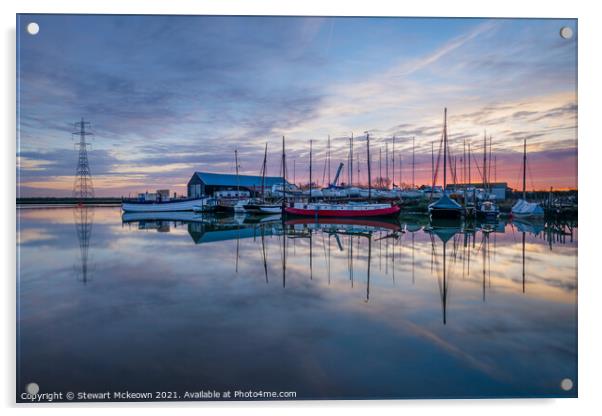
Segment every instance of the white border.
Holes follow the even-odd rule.
[[[296,3],[272,0],[195,0],[164,0],[158,1],[122,0],[54,1],[13,0],[1,2],[3,33],[2,52],[3,110],[1,114],[4,133],[2,157],[2,176],[6,200],[2,205],[2,263],[4,267],[2,301],[3,312],[2,327],[5,336],[1,345],[4,371],[0,380],[1,403],[6,407],[20,407],[28,413],[36,409],[14,404],[15,389],[15,209],[13,204],[15,193],[15,13],[117,13],[140,14],[242,14],[416,16],[552,17],[579,18],[579,177],[580,198],[579,267],[579,399],[543,400],[362,401],[348,402],[242,403],[114,404],[79,405],[38,405],[51,413],[81,412],[83,407],[94,414],[103,414],[110,408],[122,408],[147,414],[160,414],[177,410],[194,413],[243,411],[247,414],[298,414],[340,411],[347,415],[364,414],[371,408],[384,413],[409,413],[420,411],[428,414],[467,415],[474,414],[492,416],[520,412],[546,412],[547,416],[588,413],[599,404],[600,357],[602,353],[599,318],[602,271],[595,259],[601,244],[599,227],[602,223],[594,214],[600,206],[599,171],[602,138],[600,77],[602,73],[600,59],[601,21],[593,2],[563,1],[530,2],[523,0],[507,0],[495,2],[461,0],[437,1],[388,2],[383,0],[357,1],[345,0],[305,0]]]

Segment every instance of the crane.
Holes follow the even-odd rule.
[[[344,165],[344,163],[342,162],[340,163],[333,181],[329,184],[329,187],[334,188],[332,187],[336,187],[341,173]]]

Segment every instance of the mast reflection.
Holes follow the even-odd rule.
[[[436,240],[433,235],[439,239],[442,245],[442,274],[437,270],[437,281],[439,289],[442,307],[442,316],[443,324],[447,325],[447,309],[449,282],[447,245],[449,241],[461,232],[463,224],[458,220],[432,220],[431,227],[427,230],[431,235],[431,242],[433,246],[432,251],[434,258],[436,259]],[[455,259],[455,238],[452,259]],[[435,269],[438,269],[438,262],[435,260]]]
[[[484,303],[495,280],[495,253],[498,242],[497,234],[503,234],[508,223],[502,220],[494,223],[465,223],[458,221],[430,221],[419,217],[394,220],[323,218],[291,218],[283,221],[281,217],[223,216],[211,214],[177,213],[159,213],[140,216],[124,215],[123,222],[143,230],[162,232],[180,229],[187,230],[193,243],[199,245],[218,242],[232,241],[230,256],[235,255],[233,268],[238,274],[241,259],[246,259],[245,264],[255,263],[263,269],[261,278],[269,285],[270,257],[276,261],[270,250],[276,249],[269,241],[278,241],[282,274],[282,287],[287,288],[287,278],[293,278],[300,273],[313,282],[319,282],[318,276],[323,276],[328,285],[336,287],[338,276],[344,276],[352,290],[356,285],[358,260],[366,280],[364,302],[370,302],[375,282],[386,286],[388,281],[380,278],[392,273],[392,285],[397,285],[396,280],[399,267],[407,263],[407,283],[420,288],[420,280],[424,275],[436,277],[441,303],[443,324],[447,325],[450,288],[453,273],[461,274],[463,287],[475,287]],[[508,225],[509,229],[519,229],[521,248],[517,243],[516,249],[521,250],[522,264],[522,281],[520,291],[525,292],[528,278],[526,249],[527,233],[534,238],[544,239],[547,245],[551,240],[554,245],[572,241],[572,228],[566,224],[515,222]],[[87,245],[85,236],[91,233],[82,225],[77,237],[81,239],[82,259],[87,259]],[[481,261],[478,277],[471,282],[474,261]],[[88,262],[83,260],[82,273],[84,281],[88,280]],[[428,254],[425,249],[430,249],[431,267],[420,262]],[[376,274],[373,268],[373,255],[379,256]],[[430,247],[425,242],[423,233],[430,235]],[[289,260],[293,260],[296,267],[289,269]],[[292,240],[293,250],[289,253],[289,240]],[[409,239],[407,245],[402,243],[405,235]],[[374,251],[374,242],[378,242],[378,250]],[[257,249],[249,250],[249,245],[253,245]],[[323,254],[316,256],[315,250]]]

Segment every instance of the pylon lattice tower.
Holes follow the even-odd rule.
[[[81,199],[94,197],[94,191],[90,169],[89,165],[87,148],[91,144],[86,141],[86,137],[93,134],[85,129],[90,127],[90,123],[85,121],[82,117],[81,121],[74,123],[76,131],[72,133],[74,137],[79,139],[79,153],[74,185],[73,192],[73,197]]]

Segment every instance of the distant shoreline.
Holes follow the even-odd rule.
[[[104,197],[80,199],[71,197],[31,197],[27,198],[16,198],[16,204],[19,205],[88,205],[100,205],[98,204],[113,206],[117,206],[121,205],[121,197]]]

